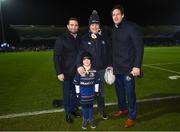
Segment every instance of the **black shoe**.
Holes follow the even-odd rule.
[[[104,114],[101,114],[102,119],[107,120],[108,118],[108,117],[106,113],[102,113]]]
[[[90,123],[90,127],[93,129],[97,128],[96,127],[95,122],[93,120],[88,123]]]
[[[87,121],[83,121],[82,125],[82,129],[87,129],[88,122]]]
[[[70,113],[72,114],[72,115],[76,117],[81,117],[81,115],[78,111],[74,111]]]
[[[73,123],[73,119],[72,119],[71,115],[66,115],[66,122],[71,123]]]

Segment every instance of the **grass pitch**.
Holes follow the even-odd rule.
[[[62,98],[62,93],[61,82],[57,81],[53,63],[53,55],[52,50],[48,52],[28,52],[6,53],[0,53],[0,117],[6,115],[17,113],[32,112],[46,110],[53,110],[52,105],[52,100],[55,99]],[[180,78],[171,81],[168,76],[180,76],[180,47],[157,47],[155,48],[145,48],[143,66],[144,78],[140,79],[136,78],[136,88],[137,98],[139,100],[152,98],[172,96],[180,96]],[[138,104],[138,110],[137,123],[133,128],[126,129],[122,126],[127,117],[126,116],[116,119],[112,117],[113,113],[117,110],[117,105],[107,106],[106,110],[109,116],[109,120],[102,120],[97,113],[97,109],[95,107],[95,119],[97,126],[96,130],[102,130],[117,131],[121,130],[125,131],[130,130],[138,131],[145,130],[176,130],[180,130],[180,98],[176,98],[172,99],[140,102]],[[0,131],[24,130],[39,130],[43,131],[47,130],[51,131],[76,130],[82,130],[81,127],[82,118],[76,118],[73,124],[70,125],[65,122],[64,117],[64,112],[54,113],[13,118],[3,119],[0,118]],[[105,85],[105,95],[106,103],[117,102],[114,86]],[[89,127],[88,130],[92,130]]]

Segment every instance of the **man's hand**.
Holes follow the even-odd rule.
[[[64,74],[60,74],[56,77],[58,77],[58,80],[63,81],[64,81]]]
[[[85,67],[80,66],[80,68],[79,66],[77,70],[80,75],[87,73],[86,72],[84,68]]]
[[[132,75],[135,76],[139,76],[140,74],[140,68],[134,67],[133,68],[131,72]]]

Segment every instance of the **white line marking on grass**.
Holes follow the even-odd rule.
[[[168,78],[172,80],[178,80],[176,79],[180,78],[180,76],[175,75],[173,76],[169,76]]]
[[[55,109],[51,110],[45,110],[41,111],[27,112],[22,113],[12,114],[1,116],[0,115],[0,119],[12,118],[19,117],[31,116],[36,115],[47,114],[51,113],[55,113],[64,111],[64,109]]]
[[[180,74],[180,72],[176,71],[163,68],[155,66],[146,65],[144,64],[143,66],[155,69],[157,69],[169,72],[173,73]]]
[[[62,112],[65,110],[63,109],[53,109],[51,110],[47,110],[39,111],[29,112],[19,113],[4,115],[0,116],[0,119],[7,119],[19,117],[24,117],[38,115],[44,114],[55,113]],[[179,96],[173,96],[161,97],[153,98],[143,99],[137,100],[138,103],[143,102],[157,101],[161,100],[174,99],[180,98],[180,94]],[[106,106],[116,105],[118,103],[106,103]],[[94,107],[97,107],[97,105],[94,105]]]
[[[172,63],[158,63],[146,64],[142,64],[147,66],[156,65],[167,65],[180,64],[180,62],[176,62]]]

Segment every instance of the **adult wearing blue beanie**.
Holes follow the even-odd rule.
[[[111,45],[108,37],[101,31],[100,26],[100,19],[97,11],[95,10],[93,10],[89,20],[89,32],[88,32],[82,36],[79,56],[84,52],[89,52],[92,56],[93,61],[92,63],[92,67],[94,67],[97,71],[99,73],[101,81],[100,80],[99,95],[97,98],[98,109],[99,113],[103,119],[108,119],[108,117],[105,111],[104,86],[104,77],[105,69],[110,65],[111,51]],[[80,65],[79,64],[78,71],[81,75],[82,74],[85,72],[84,68]]]

